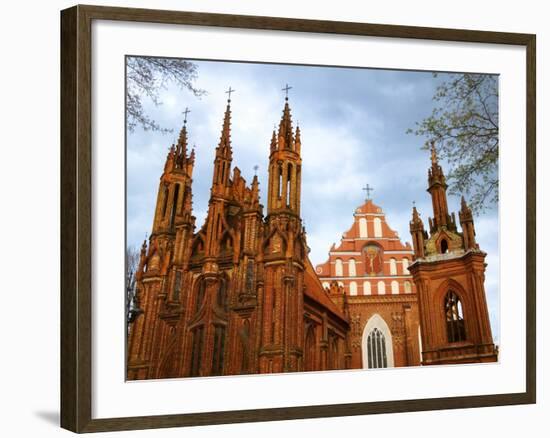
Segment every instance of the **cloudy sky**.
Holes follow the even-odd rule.
[[[189,144],[196,147],[196,161],[193,186],[193,205],[198,227],[203,223],[206,213],[213,168],[214,150],[218,142],[227,98],[225,92],[230,85],[236,91],[232,96],[232,126],[233,166],[239,167],[245,179],[250,182],[257,164],[262,203],[266,205],[268,155],[272,129],[280,122],[284,103],[284,92],[280,90],[288,83],[292,88],[288,94],[294,126],[299,123],[302,133],[303,180],[302,185],[302,216],[305,222],[311,261],[315,265],[326,261],[331,244],[337,242],[352,223],[354,210],[364,202],[365,193],[361,188],[368,184],[375,189],[371,197],[385,212],[389,225],[398,232],[403,241],[411,241],[408,224],[414,199],[426,225],[428,216],[432,216],[430,196],[426,191],[429,153],[420,149],[425,140],[405,131],[430,114],[433,106],[432,96],[439,80],[445,80],[445,73],[434,78],[431,72],[420,72],[220,62],[216,61],[195,61],[199,71],[196,86],[207,91],[203,97],[197,98],[187,91],[174,87],[163,91],[161,98],[163,105],[156,107],[144,97],[143,103],[147,113],[161,125],[174,130],[172,134],[145,132],[139,128],[127,135],[127,239],[129,245],[139,247],[151,227],[159,180],[170,144],[175,141],[183,120],[182,111],[189,106],[188,125]],[[476,218],[476,232],[480,247],[488,253],[486,287],[495,342],[499,343],[498,252],[498,215],[495,208]],[[449,197],[449,206],[452,211],[459,210],[459,198]]]

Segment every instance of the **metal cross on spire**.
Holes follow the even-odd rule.
[[[224,93],[228,94],[228,102],[231,102],[231,93],[235,92],[237,90],[232,89],[231,86],[230,86],[228,90]]]
[[[365,187],[361,189],[367,192],[367,196],[366,200],[371,200],[370,193],[375,190],[369,186],[371,185],[367,184],[366,187]]]
[[[186,124],[187,120],[187,115],[191,112],[188,108],[187,106],[184,111],[182,113],[184,116],[184,124]]]
[[[259,167],[258,165],[254,165],[253,170],[254,168],[254,175],[257,176],[257,172],[259,168]]]
[[[287,83],[286,86],[281,90],[284,91],[285,91],[285,100],[288,100],[288,91],[294,87],[290,87]]]

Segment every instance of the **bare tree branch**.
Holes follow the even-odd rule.
[[[156,106],[162,105],[160,94],[171,82],[181,89],[186,89],[198,97],[204,95],[205,91],[195,87],[194,82],[198,77],[196,64],[182,59],[172,58],[137,57],[127,57],[126,94],[126,118],[128,131],[133,132],[139,126],[146,131],[172,132],[172,130],[162,127],[145,113],[142,99],[147,98]]]

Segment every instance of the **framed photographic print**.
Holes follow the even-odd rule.
[[[90,6],[76,6],[61,12],[62,205],[61,426],[77,432],[152,428],[535,403],[535,35]]]

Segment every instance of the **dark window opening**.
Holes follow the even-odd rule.
[[[166,214],[167,208],[169,191],[167,186],[164,186],[163,195],[163,202],[162,217],[164,218]]]
[[[219,375],[223,374],[224,357],[225,343],[225,327],[216,325],[214,331],[214,341],[213,352],[212,371],[212,375]]]
[[[442,239],[441,242],[440,247],[441,245],[441,253],[444,254],[448,252],[448,243],[446,239]]]
[[[288,164],[287,170],[287,174],[286,193],[286,199],[287,207],[290,207],[291,203],[290,202],[291,186],[292,176],[292,165]]]
[[[191,368],[190,373],[191,376],[199,376],[201,366],[202,358],[202,354],[204,335],[204,329],[202,325],[193,331],[192,346]]]
[[[367,344],[368,368],[388,368],[387,361],[386,342],[384,334],[377,328],[374,328],[368,336],[367,340]]]
[[[466,335],[462,304],[457,294],[453,291],[449,291],[446,296],[445,301],[445,310],[448,342],[451,343],[466,341]]]
[[[175,301],[179,301],[180,297],[182,281],[182,272],[180,271],[176,271],[175,278],[174,287],[173,300]]]
[[[171,229],[174,225],[174,222],[177,209],[177,205],[179,194],[179,189],[180,185],[176,183],[175,187],[172,205],[171,207],[170,226]]]
[[[227,312],[227,296],[226,283],[224,280],[220,280],[220,282],[217,293],[217,306]]]
[[[200,280],[197,291],[195,306],[195,313],[197,313],[200,309],[204,300],[205,290],[205,281],[201,280]]]

